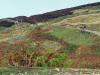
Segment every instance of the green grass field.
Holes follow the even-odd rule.
[[[59,29],[55,31],[50,33],[51,34],[61,39],[62,39],[67,42],[73,44],[77,45],[84,44],[90,45],[94,44],[94,40],[98,37],[100,37],[95,35],[96,34],[89,33],[87,32],[83,34],[83,33],[80,32],[82,31],[72,28],[62,28],[64,29],[60,30]]]

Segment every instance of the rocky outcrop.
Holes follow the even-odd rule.
[[[0,26],[4,26],[9,27],[13,25],[13,23],[14,25],[16,21],[15,20],[7,19],[0,19]]]

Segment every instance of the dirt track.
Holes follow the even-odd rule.
[[[86,32],[89,32],[94,34],[100,36],[100,32],[96,31],[94,31],[86,29]],[[81,29],[77,27],[78,28],[72,27],[66,27],[68,28],[72,28],[76,29],[81,30]]]
[[[88,32],[93,33],[99,36],[100,36],[100,32],[96,31],[86,30]]]
[[[67,69],[66,71],[60,72],[59,72],[53,75],[100,75],[100,70],[94,70],[82,69]]]

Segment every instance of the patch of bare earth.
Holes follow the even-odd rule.
[[[66,69],[66,71],[59,72],[53,75],[100,75],[100,70],[94,70],[82,69]]]

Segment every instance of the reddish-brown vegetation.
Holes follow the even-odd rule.
[[[47,39],[48,40],[56,41],[57,42],[61,44],[63,48],[65,48],[69,46],[70,45],[61,39],[59,39],[56,37],[51,35],[43,34],[44,29],[43,31],[40,27],[35,28],[32,32],[30,32],[27,37],[27,38],[31,38],[33,40],[37,42],[42,41]]]

